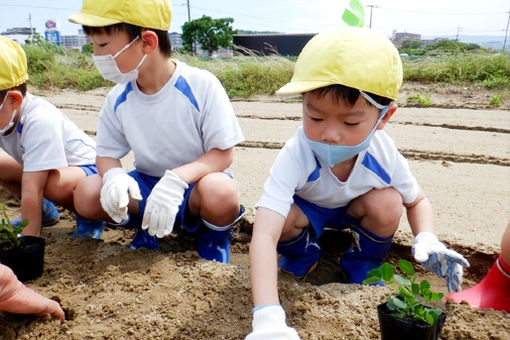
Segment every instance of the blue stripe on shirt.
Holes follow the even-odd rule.
[[[307,179],[307,182],[315,181],[315,180],[319,179],[320,175],[320,172],[321,166],[317,158],[318,157],[315,157],[316,165],[315,169],[313,171],[309,176]]]
[[[186,80],[181,76],[180,75],[175,84],[175,87],[186,96],[193,106],[200,112],[197,101],[196,100],[190,87]]]
[[[114,111],[115,113],[119,105],[126,101],[127,97],[127,96],[133,89],[131,82],[128,82],[124,90],[119,96],[116,101],[114,107]]]
[[[366,153],[363,159],[362,163],[365,167],[373,172],[385,182],[388,184],[392,183],[391,182],[391,178],[389,175],[378,162],[370,153],[366,152]]]

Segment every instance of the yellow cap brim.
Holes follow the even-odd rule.
[[[83,25],[83,26],[96,27],[103,27],[121,23],[121,21],[113,19],[101,17],[81,12],[71,16],[68,20],[71,22]]]
[[[333,84],[331,82],[321,81],[300,81],[298,82],[290,82],[285,85],[275,92],[276,94],[282,96],[290,96],[297,95],[323,87],[328,86]]]

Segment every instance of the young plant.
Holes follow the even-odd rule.
[[[412,96],[408,96],[406,100],[407,104],[415,105],[419,106],[426,107],[430,106],[432,104],[432,100],[431,99],[427,97],[423,97],[419,95],[416,95]]]
[[[441,308],[426,306],[427,302],[442,300],[443,294],[432,292],[430,288],[430,284],[427,280],[423,280],[419,283],[415,281],[415,272],[412,264],[408,261],[402,259],[398,261],[398,267],[403,275],[396,274],[394,266],[392,264],[385,262],[378,268],[371,270],[362,284],[373,284],[382,281],[386,285],[394,289],[397,294],[395,297],[387,297],[387,307],[396,317],[418,321],[422,321],[431,324],[436,323],[443,312]]]
[[[18,236],[21,232],[24,227],[28,224],[28,220],[24,219],[21,224],[22,225],[16,226],[12,226],[12,225],[6,212],[4,207],[0,202],[0,209],[2,212],[3,216],[0,223],[0,241],[5,240],[11,244],[15,247],[19,247],[21,244],[21,240],[19,236]]]
[[[495,95],[489,100],[489,104],[492,106],[498,107],[501,106],[502,102],[501,97],[499,95]]]

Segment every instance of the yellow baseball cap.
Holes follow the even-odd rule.
[[[27,61],[25,53],[21,46],[12,40],[3,36],[0,36],[0,90],[3,90],[18,86],[24,83],[28,80]]]
[[[144,28],[150,28],[165,31],[169,31],[172,14],[172,9],[169,0],[83,0],[82,8],[80,12],[69,17],[69,21],[86,26],[93,27],[102,27],[122,23],[126,23],[138,26]]]
[[[290,95],[299,94],[330,85],[339,84],[396,100],[402,84],[403,74],[401,61],[398,51],[390,40],[385,36],[367,28],[344,27],[332,29],[318,34],[307,43],[301,52],[296,62],[293,76],[290,82],[276,92],[280,95]]]

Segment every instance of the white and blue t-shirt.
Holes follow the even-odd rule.
[[[140,91],[135,81],[115,86],[108,95],[99,117],[97,133],[97,153],[99,157],[123,158],[131,149],[134,154],[136,170],[149,176],[162,177],[165,171],[192,162],[207,152],[215,148],[222,150],[228,149],[245,140],[242,133],[227,94],[218,79],[210,72],[189,66],[179,61],[173,61],[177,64],[174,73],[165,86],[157,94],[147,95]]]
[[[317,157],[306,142],[303,128],[301,126],[294,136],[288,140],[278,155],[270,171],[270,175],[264,185],[264,193],[255,207],[265,207],[278,213],[286,218],[292,204],[294,195],[298,196],[321,207],[332,209],[346,206],[349,202],[373,189],[381,189],[387,187],[393,187],[402,195],[404,203],[413,203],[417,197],[419,190],[418,184],[411,172],[407,161],[400,153],[389,136],[383,130],[377,130],[374,135],[368,148],[359,154],[347,180],[342,182],[333,174],[328,164]]]
[[[15,131],[6,136],[0,136],[0,147],[23,166],[23,172],[34,172],[75,166],[95,164],[95,142],[79,128],[56,107],[42,98],[27,93],[23,100],[20,119]]]

